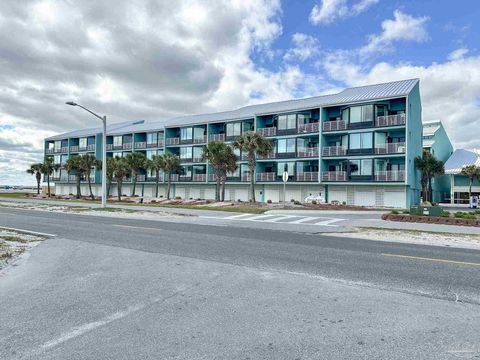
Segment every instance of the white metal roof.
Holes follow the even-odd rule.
[[[278,113],[327,106],[340,105],[372,100],[384,99],[407,96],[418,82],[418,78],[399,81],[349,88],[335,94],[300,99],[296,99],[270,103],[246,106],[235,110],[215,113],[182,116],[165,120],[147,121],[131,121],[109,125],[107,129],[107,134],[111,135],[124,133],[155,130],[159,130],[168,127],[182,126],[191,124],[219,122],[240,119],[254,118],[257,115]],[[101,127],[87,129],[74,131],[50,137],[45,140],[56,140],[74,137],[90,136],[102,132]]]
[[[445,163],[445,174],[459,174],[465,166],[472,165],[480,166],[480,149],[465,150],[467,149],[456,149],[453,153]]]

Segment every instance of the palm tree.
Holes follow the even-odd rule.
[[[436,176],[440,176],[444,174],[444,163],[436,159],[428,150],[424,150],[422,156],[423,157],[415,157],[415,167],[422,172],[421,179],[423,196],[422,196],[425,201],[431,200],[432,184],[432,178]]]
[[[46,178],[47,183],[47,187],[48,197],[51,197],[50,178],[54,172],[58,170],[61,167],[57,164],[54,164],[54,161],[52,157],[45,157],[45,159],[41,167],[41,171],[44,175],[44,182]]]
[[[76,193],[76,197],[77,199],[81,198],[81,189],[80,185],[81,177],[84,173],[84,168],[82,162],[81,156],[77,155],[73,156],[67,160],[64,166],[65,169],[68,173],[73,172],[75,173],[76,181],[76,186],[77,190]]]
[[[237,168],[237,163],[236,165],[237,158],[231,146],[224,144],[226,143],[213,141],[203,147],[203,159],[208,160],[213,169],[214,174],[216,181],[216,186],[215,201],[224,201],[224,196],[225,184],[227,172],[234,172]]]
[[[471,198],[472,188],[473,183],[474,179],[480,177],[480,168],[475,165],[468,165],[463,167],[460,173],[460,174],[469,178],[469,199]]]
[[[128,176],[131,172],[131,169],[129,164],[126,159],[126,158],[116,156],[114,162],[114,177],[117,182],[117,191],[118,201],[121,201],[122,191],[123,182],[124,178]]]
[[[107,159],[106,177],[107,179],[107,199],[110,195],[111,187],[114,177],[115,167],[115,158],[112,157]]]
[[[145,164],[146,158],[144,154],[139,152],[133,152],[128,154],[125,158],[130,169],[132,178],[132,191],[131,196],[135,196],[136,185],[137,181],[137,175],[140,170],[145,168]]]
[[[245,132],[235,140],[233,144],[234,148],[240,149],[242,152],[247,154],[248,166],[251,184],[250,182],[250,201],[255,202],[255,191],[254,187],[255,181],[255,177],[256,159],[257,155],[264,156],[271,152],[273,147],[271,141],[267,139],[261,135],[255,132],[251,131]]]
[[[154,171],[155,175],[155,197],[158,197],[159,185],[160,171],[165,168],[165,163],[164,156],[160,155],[153,155],[151,160],[148,161],[147,166],[150,170]]]
[[[27,173],[34,175],[36,175],[35,176],[37,183],[37,195],[41,194],[40,193],[40,188],[42,169],[42,164],[40,163],[35,163],[37,164],[32,164],[28,170],[27,168]]]
[[[91,177],[91,173],[92,167],[101,168],[101,161],[97,159],[94,155],[88,154],[86,154],[80,157],[80,164],[83,171],[87,179],[90,195],[90,196],[93,201],[95,199],[94,195],[92,191],[91,180],[90,175]]]
[[[170,199],[171,179],[173,173],[178,171],[180,168],[180,161],[179,157],[175,155],[170,153],[165,153],[167,154],[162,155],[164,163],[163,164],[163,169],[168,175],[167,195],[167,199]]]

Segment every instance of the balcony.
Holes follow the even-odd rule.
[[[113,144],[107,144],[106,146],[106,150],[109,151],[113,150]]]
[[[90,151],[95,151],[96,146],[94,145],[96,144],[89,144],[88,146],[87,144],[87,149],[85,150]]]
[[[193,157],[192,162],[195,163],[201,163],[205,162],[204,158],[202,157],[200,157],[196,156],[198,157]]]
[[[209,141],[225,142],[225,134],[212,134],[210,135],[209,136]]]
[[[263,128],[257,129],[257,133],[258,133],[263,136],[266,137],[276,136],[277,130],[277,128],[275,127],[266,127],[268,128]]]
[[[344,120],[337,120],[333,121],[327,121],[323,122],[322,128],[324,132],[334,131],[345,130],[347,129],[347,122]]]
[[[146,175],[138,175],[136,176],[137,182],[145,182],[146,180]]]
[[[79,146],[70,146],[70,152],[79,152]]]
[[[322,156],[325,157],[343,156],[346,155],[347,151],[347,148],[343,146],[330,146],[326,147],[323,147],[322,150]]]
[[[180,163],[190,163],[192,162],[192,158],[180,158]]]
[[[265,155],[257,155],[257,158],[261,160],[266,159],[274,159],[276,158],[276,154],[275,152],[271,152]]]
[[[205,182],[207,178],[207,174],[193,174],[192,179],[193,182]]]
[[[202,144],[207,142],[207,136],[203,136],[201,137],[197,137],[193,139],[193,143],[196,144]]]
[[[274,172],[266,172],[264,173],[257,173],[256,176],[256,181],[261,182],[270,182],[277,181],[277,174]]]
[[[172,138],[168,138],[165,140],[165,144],[168,146],[173,145],[179,145],[180,143],[180,138],[178,137],[174,137]]]
[[[303,158],[314,157],[318,157],[319,155],[319,148],[317,147],[313,147],[311,148],[304,148],[298,149],[297,154],[297,156]]]
[[[318,177],[319,173],[317,172],[303,172],[301,173],[297,173],[295,177],[296,181],[303,182],[318,182]]]
[[[156,176],[147,176],[146,181],[149,182],[156,182]],[[163,182],[164,180],[164,174],[159,174],[159,182]]]
[[[162,137],[160,140],[159,138],[157,145],[158,143],[158,147],[164,147],[165,143],[164,139]]]
[[[76,182],[76,175],[68,175],[68,181],[71,182]]]
[[[45,150],[46,154],[53,154],[54,153],[54,149],[53,148],[49,148]]]
[[[168,181],[170,175],[170,180],[174,182],[179,181],[179,175],[177,174],[172,174],[168,175],[167,173],[166,180]]]
[[[300,125],[299,124],[297,131],[299,134],[304,133],[318,133],[319,131],[319,123],[317,122],[313,123],[311,123]]]
[[[132,148],[132,143],[125,143],[122,145],[122,149],[125,150],[131,150]]]
[[[68,151],[68,147],[62,147],[60,148],[55,148],[54,151],[56,153],[67,153]]]
[[[400,142],[396,143],[392,143],[380,144],[375,146],[375,154],[380,154],[378,155],[385,154],[394,154],[405,153],[406,148],[404,142]]]
[[[375,126],[377,127],[396,126],[405,125],[406,123],[406,114],[395,114],[397,115],[378,116],[375,121]]]
[[[347,172],[343,171],[326,171],[322,172],[322,181],[328,182],[333,181],[347,181]]]
[[[405,171],[403,170],[395,170],[393,171],[377,171],[374,176],[375,181],[384,182],[404,182],[405,180]]]
[[[176,181],[185,182],[191,182],[192,180],[192,175],[179,175],[178,180]]]
[[[134,146],[136,150],[137,149],[145,149],[147,146],[146,142],[135,142]]]
[[[251,181],[251,177],[250,174],[242,174],[240,178],[240,181],[245,182],[249,182]]]

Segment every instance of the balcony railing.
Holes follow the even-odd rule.
[[[170,174],[170,177],[171,181],[179,181],[179,175],[177,174]],[[167,173],[166,178],[167,182],[169,177],[169,176]]]
[[[207,178],[207,174],[193,174],[192,179],[192,181],[197,182],[205,182]]]
[[[344,120],[337,120],[333,121],[327,121],[323,122],[322,129],[326,132],[331,131],[346,130],[347,128],[347,122]]]
[[[207,136],[203,136],[201,137],[197,137],[193,139],[193,143],[195,144],[199,144],[206,143],[207,141]]]
[[[378,127],[392,126],[405,125],[406,121],[406,115],[404,114],[395,114],[397,115],[378,116],[375,121],[375,126]]]
[[[171,138],[167,138],[165,141],[165,143],[167,146],[172,145],[176,145],[180,144],[180,138],[178,137],[175,137]]]
[[[275,172],[266,172],[264,173],[257,173],[256,176],[256,181],[263,182],[276,181],[277,179],[277,173]]]
[[[343,146],[330,146],[326,147],[323,147],[322,150],[322,156],[325,157],[342,156],[346,155],[347,151],[347,148]]]
[[[305,182],[318,182],[318,172],[304,172],[302,173],[297,173],[296,176],[296,181]]]
[[[213,141],[224,142],[225,140],[225,134],[212,134],[210,135],[209,136],[209,141]]]
[[[69,175],[68,177],[68,181],[71,182],[76,182],[76,175]]]
[[[317,147],[313,147],[311,148],[302,148],[298,149],[297,154],[298,157],[318,157],[319,153],[319,148]]]
[[[158,147],[164,147],[165,143],[164,139],[162,137],[160,140],[159,138],[157,145],[158,143]]]
[[[94,145],[96,144],[89,144],[88,146],[87,144],[87,149],[85,150],[90,151],[95,151],[96,146]]]
[[[132,148],[132,143],[124,143],[122,146],[123,150],[131,150]]]
[[[49,148],[45,150],[46,154],[53,154],[54,153],[54,149],[53,148]]]
[[[276,158],[276,154],[275,152],[271,152],[265,155],[257,155],[257,158],[260,159],[274,159]]]
[[[249,182],[251,181],[251,177],[250,174],[242,174],[240,178],[241,181],[244,182]]]
[[[137,175],[137,182],[145,182],[146,180],[146,175]]]
[[[257,129],[257,133],[258,133],[263,136],[268,137],[272,136],[276,136],[277,128],[275,127],[266,127],[268,128],[263,128]]]
[[[135,149],[144,149],[148,146],[146,146],[146,142],[135,142]]]
[[[113,150],[113,144],[107,144],[106,146],[106,150]]]
[[[394,170],[390,171],[378,171],[376,172],[374,177],[375,181],[394,182],[401,182],[405,181],[405,171],[403,170]]]
[[[156,182],[156,176],[147,176],[146,181],[149,182]],[[164,174],[159,174],[159,182],[163,182],[164,180]]]
[[[205,162],[203,158],[204,157],[200,157],[196,156],[198,157],[193,157],[192,162],[196,163],[200,163]]]
[[[54,151],[56,153],[67,153],[68,151],[68,147],[62,147],[60,148],[55,148]]]
[[[70,152],[78,152],[79,150],[79,146],[70,146]]]
[[[180,158],[180,162],[183,163],[190,163],[192,162],[192,158]]]
[[[405,142],[399,142],[397,143],[393,143],[379,144],[375,146],[375,153],[378,154],[388,154],[405,153]]]
[[[310,123],[306,124],[298,125],[298,133],[311,133],[318,132],[319,130],[319,123],[317,122],[313,123]]]
[[[347,173],[344,171],[325,171],[323,172],[322,173],[322,181],[346,181],[347,179]]]

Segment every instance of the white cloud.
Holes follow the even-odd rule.
[[[424,42],[428,40],[428,34],[426,28],[426,22],[430,19],[427,17],[416,17],[406,14],[399,10],[394,11],[394,19],[388,19],[383,21],[381,25],[383,31],[379,34],[374,34],[369,36],[368,43],[360,49],[360,55],[364,56],[376,53],[381,53],[390,50],[392,43],[399,41]]]
[[[469,49],[465,48],[460,48],[453,51],[448,55],[448,59],[451,60],[457,60],[463,58],[469,51]]]
[[[379,0],[361,0],[351,4],[348,4],[347,0],[321,0],[319,4],[314,5],[310,14],[310,22],[316,25],[321,24],[329,24],[334,22],[339,19],[355,16],[367,10],[371,6],[379,2]]]
[[[319,53],[318,52],[319,48],[318,40],[313,36],[301,33],[295,33],[292,37],[292,41],[294,46],[285,53],[284,58],[285,61],[304,61]]]

